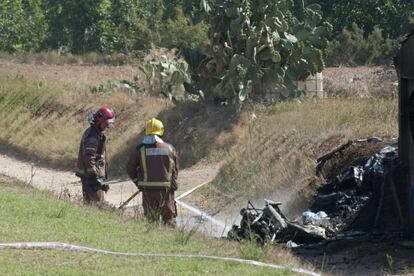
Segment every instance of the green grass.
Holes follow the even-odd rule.
[[[205,238],[197,235],[191,235],[187,242],[182,242],[182,230],[176,230],[146,223],[142,220],[128,220],[121,218],[116,212],[56,200],[47,193],[38,191],[5,177],[0,177],[0,242],[49,241],[57,241],[121,252],[167,253],[198,254],[241,257],[250,257],[269,262],[272,258],[267,249],[237,244],[222,240]],[[10,250],[0,250],[0,274],[16,274],[67,275],[80,274],[95,275],[110,274],[123,275],[127,274],[170,275],[221,274],[228,275],[240,274],[247,275],[290,275],[290,271],[280,271],[218,261],[209,261],[190,259],[123,257],[63,251],[41,250]],[[284,260],[279,257],[279,264],[296,264],[294,260],[288,258]]]

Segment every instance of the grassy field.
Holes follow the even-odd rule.
[[[58,201],[45,192],[41,192],[8,178],[0,176],[0,243],[32,241],[57,241],[121,252],[168,253],[197,254],[238,257],[282,264],[298,266],[299,262],[289,253],[277,248],[261,247],[247,243],[236,243],[204,237],[178,229],[172,229],[147,223],[141,217],[135,220],[123,218],[114,211],[82,206],[74,203]],[[127,274],[142,275],[181,275],[208,274],[233,275],[237,274],[248,275],[288,275],[293,274],[286,270],[277,271],[244,265],[214,261],[162,258],[124,257],[62,251],[40,250],[10,250],[0,250],[0,274],[49,275],[69,275],[78,274],[95,275],[110,274],[123,275]]]

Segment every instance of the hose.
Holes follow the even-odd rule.
[[[91,253],[107,254],[117,256],[146,257],[181,258],[215,260],[252,265],[261,267],[277,269],[290,270],[290,271],[307,275],[317,276],[321,275],[310,270],[305,269],[266,263],[256,261],[230,257],[224,257],[203,255],[183,254],[173,254],[151,253],[136,253],[116,252],[88,247],[64,243],[58,242],[21,242],[19,243],[0,243],[0,250],[3,249],[54,249],[85,252]]]

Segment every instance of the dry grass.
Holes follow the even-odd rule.
[[[116,117],[116,127],[108,131],[108,154],[110,158],[110,172],[123,174],[125,163],[130,153],[140,141],[145,121],[153,117],[159,117],[164,121],[166,128],[166,139],[174,144],[179,151],[183,168],[189,166],[217,151],[226,150],[231,144],[232,130],[238,123],[233,110],[189,102],[172,107],[171,102],[157,97],[142,96],[117,89],[102,93],[93,93],[89,88],[89,84],[101,84],[111,80],[128,79],[134,71],[133,67],[83,66],[59,66],[16,64],[0,64],[0,114],[3,118],[0,122],[0,147],[28,158],[42,161],[48,165],[70,169],[74,167],[81,133],[88,127],[85,118],[87,113],[106,103],[115,109]]]
[[[8,62],[0,61],[0,76],[11,78],[14,78],[23,76],[28,82],[32,82],[37,85],[41,83],[42,84],[52,88],[63,90],[67,92],[78,92],[78,88],[82,90],[92,85],[103,84],[110,80],[130,80],[133,75],[137,73],[138,69],[131,66],[79,65],[49,65],[27,64],[16,64]]]
[[[143,53],[135,52],[136,56],[128,56],[121,53],[103,54],[95,52],[90,52],[83,55],[74,55],[70,53],[63,53],[59,51],[52,50],[36,53],[27,53],[11,54],[3,52],[0,52],[0,62],[3,61],[17,63],[31,64],[44,65],[80,65],[82,64],[87,65],[96,64],[119,65],[130,64],[135,63],[139,60],[139,56],[145,54]]]
[[[315,99],[278,103],[271,106],[249,105],[240,113],[232,109],[188,102],[173,107],[168,101],[155,97],[144,97],[117,90],[106,93],[91,93],[87,87],[91,84],[98,84],[113,80],[129,78],[134,69],[128,66],[119,67],[97,66],[42,66],[7,64],[0,64],[0,145],[19,153],[60,167],[73,168],[77,153],[79,139],[87,124],[84,118],[86,114],[105,102],[113,106],[117,114],[116,127],[108,132],[108,152],[110,159],[110,171],[123,174],[125,161],[142,136],[144,122],[151,117],[159,117],[164,121],[166,128],[166,140],[175,145],[180,155],[183,168],[200,162],[226,162],[214,184],[205,189],[202,194],[192,200],[198,203],[202,202],[209,209],[217,209],[229,203],[239,206],[244,205],[246,199],[262,199],[264,195],[300,208],[311,195],[308,185],[314,181],[315,159],[331,148],[350,139],[371,136],[397,136],[397,101],[392,98],[360,98],[354,97],[319,100]],[[337,73],[330,78],[341,79],[341,74]]]
[[[156,115],[170,105],[164,100],[156,98],[149,98],[116,90],[101,94],[91,93],[88,88],[88,84],[96,84],[112,80],[117,80],[130,77],[133,67],[81,66],[39,66],[19,64],[2,65],[0,67],[0,114],[3,118],[0,122],[0,143],[3,148],[33,159],[39,159],[50,165],[68,168],[73,168],[77,154],[77,149],[82,131],[88,127],[85,117],[87,113],[93,111],[104,103],[110,104],[114,109],[117,115],[117,126],[109,135],[110,153],[122,150],[125,146],[125,140],[139,133],[141,129],[141,122]]]
[[[363,66],[361,67],[338,67],[328,68],[323,71],[324,85],[324,89],[329,96],[340,96],[344,97],[355,96],[367,98],[368,97],[396,97],[398,92],[397,79],[395,68],[388,66],[379,66],[369,67]]]
[[[383,136],[388,137],[397,135],[397,101],[390,99],[369,99],[350,98],[346,99],[308,100],[279,103],[267,108],[255,106],[243,114],[243,119],[245,132],[230,152],[227,163],[223,167],[212,185],[204,187],[201,195],[193,195],[192,202],[201,205],[208,210],[217,211],[229,204],[240,207],[245,205],[248,199],[258,203],[264,196],[284,203],[287,210],[293,212],[306,206],[306,200],[312,196],[312,190],[309,186],[315,182],[315,161],[317,157],[324,153],[322,149],[327,149],[325,143],[332,144],[332,137],[335,141],[333,147],[355,138],[365,138],[371,136]]]
[[[215,158],[221,158],[237,139],[237,132],[240,132],[240,115],[235,109],[212,106],[200,103],[189,102],[178,105],[172,109],[161,113],[159,117],[169,126],[169,130],[165,137],[169,141],[174,145],[179,152],[182,166],[187,167],[191,166],[203,159],[207,159],[210,163]],[[230,141],[233,137],[235,140]]]

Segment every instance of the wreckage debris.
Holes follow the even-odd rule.
[[[265,207],[262,209],[256,209],[250,201],[247,207],[241,210],[242,219],[239,227],[235,225],[233,227],[228,234],[228,238],[239,240],[251,240],[256,241],[262,244],[270,242],[286,242],[290,240],[294,241],[296,243],[303,243],[308,241],[317,242],[326,239],[325,233],[325,229],[321,227],[313,225],[309,225],[305,226],[288,220],[281,211],[279,207],[280,203],[273,202],[269,200],[265,200]]]
[[[381,206],[384,190],[384,185],[388,185],[398,167],[398,149],[395,144],[384,148],[370,158],[362,165],[352,166],[340,174],[326,180],[320,186],[315,197],[308,210],[303,211],[302,220],[297,219],[293,221],[289,220],[282,212],[279,207],[282,203],[265,200],[265,205],[263,209],[258,209],[249,201],[246,208],[242,209],[240,213],[242,217],[240,226],[234,225],[228,234],[228,238],[239,240],[253,240],[262,244],[269,243],[284,243],[289,242],[294,248],[298,244],[306,244],[329,240],[334,240],[347,235],[351,236],[376,225],[380,214],[380,207],[370,211],[369,219],[362,219],[363,225],[358,218],[361,214],[361,210],[367,210],[367,206]],[[324,163],[352,144],[366,142],[378,142],[380,138],[371,138],[371,140],[354,140],[340,147],[318,160],[318,168],[322,167]]]

